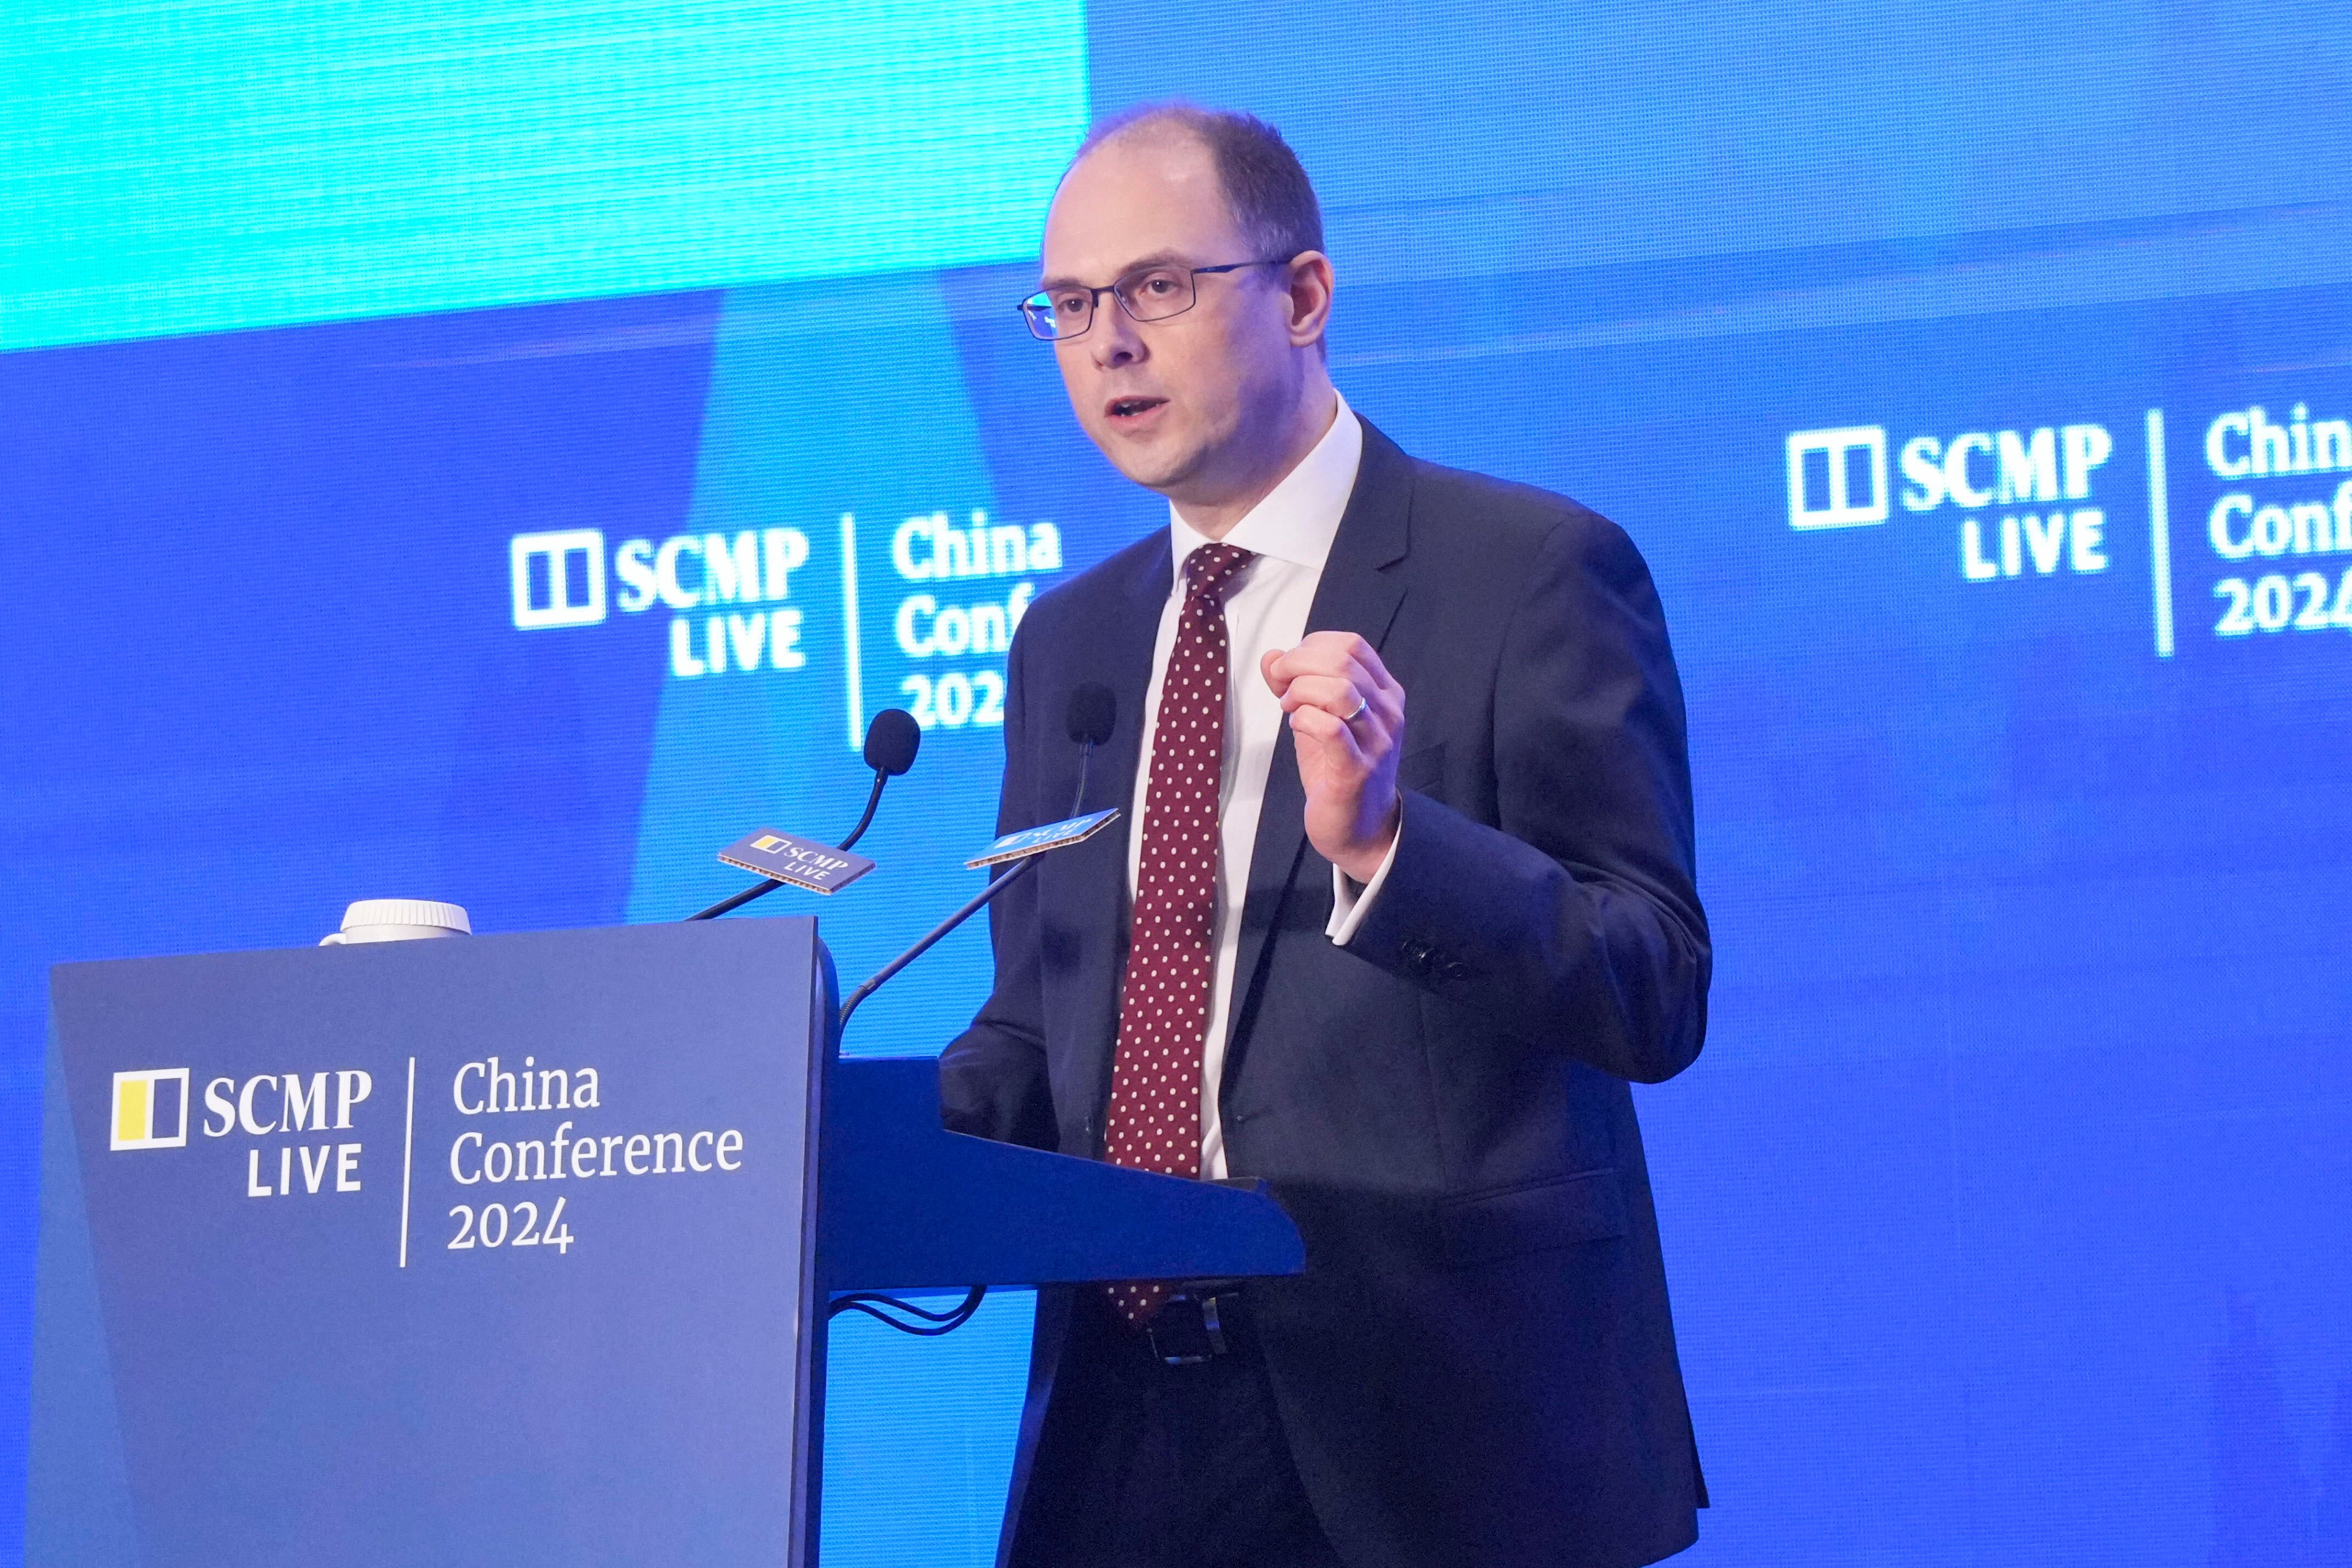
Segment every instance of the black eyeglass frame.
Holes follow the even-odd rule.
[[[1118,291],[1120,283],[1136,275],[1159,270],[1183,271],[1191,279],[1205,274],[1224,274],[1257,266],[1287,266],[1295,258],[1260,259],[1192,268],[1180,268],[1160,262],[1137,268],[1108,286],[1075,286],[1089,295],[1088,312],[1086,324],[1074,332],[1047,335],[1039,331],[1032,304],[1042,298],[1050,298],[1050,291],[1042,289],[1023,299],[1015,307],[1033,338],[1050,343],[1071,341],[1089,331],[1099,310],[1100,296],[1110,292],[1121,310],[1139,324],[1167,321],[1189,311],[1198,303],[1199,294],[1196,282],[1192,287],[1191,299],[1181,309],[1149,318],[1139,315]]]

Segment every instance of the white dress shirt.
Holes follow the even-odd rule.
[[[1227,1174],[1218,1100],[1243,907],[1256,833],[1276,744],[1286,719],[1258,668],[1265,650],[1286,650],[1301,641],[1324,566],[1355,482],[1362,451],[1362,426],[1340,398],[1332,425],[1306,458],[1222,540],[1258,556],[1243,570],[1223,601],[1229,640],[1229,680],[1219,811],[1220,847],[1213,934],[1212,996],[1204,1045],[1202,1094],[1202,1176],[1218,1179]],[[1163,683],[1186,592],[1184,563],[1192,551],[1212,542],[1177,515],[1171,503],[1170,526],[1174,570],[1171,592],[1160,619],[1144,710],[1127,873],[1130,905],[1138,886],[1154,739]],[[1362,889],[1334,868],[1335,905],[1328,937],[1344,944],[1363,919],[1394,858],[1391,857]]]

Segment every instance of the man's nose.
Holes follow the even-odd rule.
[[[1114,298],[1105,297],[1097,307],[1089,337],[1095,338],[1091,352],[1098,366],[1104,369],[1117,368],[1146,357],[1145,344],[1137,324]]]

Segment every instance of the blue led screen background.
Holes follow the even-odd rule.
[[[50,0],[8,16],[0,280],[0,1552],[21,1534],[45,965],[68,959],[312,942],[359,896],[451,898],[489,931],[676,918],[738,885],[712,854],[753,825],[837,834],[864,796],[851,737],[880,706],[921,706],[932,727],[865,846],[883,869],[817,909],[845,977],[862,977],[964,893],[993,815],[1003,631],[1026,602],[1164,520],[1074,429],[1049,359],[1013,318],[1052,180],[1090,115],[1173,93],[1260,110],[1286,130],[1319,184],[1341,289],[1330,363],[1351,404],[1413,452],[1570,492],[1625,524],[1659,576],[1690,701],[1702,861],[1719,961],[1708,1050],[1683,1079],[1641,1093],[1700,1445],[1716,1500],[1693,1563],[2312,1564],[2352,1562],[2352,18],[2327,5],[1382,6],[1336,30],[1285,7],[542,6],[509,24],[419,1],[374,12],[219,3],[215,31]],[[989,1562],[1025,1352],[1028,1300],[1012,1293],[937,1343],[845,1328],[831,1369],[825,1549],[840,1563]],[[851,1051],[935,1052],[986,985],[985,943],[963,932],[861,1012]]]

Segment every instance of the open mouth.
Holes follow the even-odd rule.
[[[1115,423],[1133,422],[1142,418],[1167,403],[1165,398],[1151,396],[1129,396],[1111,400],[1106,406],[1107,416]]]

